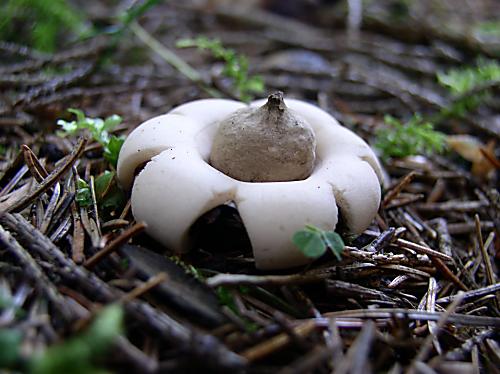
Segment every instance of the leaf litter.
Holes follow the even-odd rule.
[[[90,340],[110,347],[106,357],[97,357],[91,349],[81,360],[92,369],[96,363],[112,371],[221,370],[304,372],[338,372],[493,371],[498,362],[499,295],[498,264],[500,257],[500,196],[498,192],[498,83],[492,80],[458,93],[447,92],[439,83],[436,71],[457,73],[465,65],[474,67],[479,55],[496,58],[491,39],[468,38],[466,28],[457,33],[436,27],[440,14],[424,18],[421,28],[409,29],[420,5],[407,3],[397,14],[411,18],[403,29],[388,16],[395,10],[374,3],[364,8],[364,26],[355,44],[339,25],[344,16],[335,6],[323,13],[315,8],[293,14],[300,22],[260,7],[247,12],[239,5],[220,1],[206,7],[189,2],[180,7],[172,3],[154,4],[156,11],[146,11],[139,20],[145,30],[199,71],[202,81],[192,81],[163,60],[158,60],[140,38],[120,43],[108,65],[99,63],[114,41],[103,34],[48,57],[16,44],[2,44],[0,109],[0,243],[0,366],[23,371],[41,350],[46,367],[56,367],[59,357]],[[280,89],[294,97],[314,101],[374,145],[387,114],[404,124],[418,114],[445,135],[449,150],[388,155],[383,162],[388,182],[383,192],[383,204],[371,227],[358,237],[345,237],[340,260],[329,251],[306,268],[268,274],[257,272],[236,209],[228,206],[199,219],[205,233],[192,252],[178,258],[147,237],[133,219],[126,195],[118,198],[112,158],[104,156],[103,147],[114,148],[97,134],[90,139],[54,136],[56,120],[67,117],[66,108],[81,108],[91,118],[121,116],[124,122],[108,129],[117,139],[148,118],[188,100],[209,95],[209,86],[232,97],[231,84],[223,77],[215,77],[218,61],[204,58],[194,49],[176,50],[175,42],[192,34],[218,38],[223,45],[247,55],[249,74],[259,73],[269,91]],[[475,18],[500,11],[494,2],[481,1],[473,15],[456,14],[467,22],[480,22]],[[98,337],[91,322],[109,318],[109,335]],[[477,93],[480,99],[453,112],[454,103]],[[121,305],[125,316],[123,330],[118,327],[121,311],[105,314],[106,306]],[[292,59],[299,53],[304,67],[285,63],[288,52]],[[309,231],[309,237],[327,248],[324,236]],[[321,61],[321,75],[308,69],[307,58],[313,66]],[[45,68],[57,69],[59,76],[38,74]],[[441,0],[443,9],[456,8],[453,2]],[[459,85],[450,73],[446,84]],[[280,64],[266,57],[279,54]],[[169,15],[160,28],[159,21],[163,14]],[[140,62],[128,61],[136,53]]]

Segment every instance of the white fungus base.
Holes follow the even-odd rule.
[[[290,241],[294,233],[308,224],[327,230],[333,230],[337,224],[339,207],[351,233],[361,233],[372,222],[380,203],[380,185],[383,177],[379,162],[371,149],[361,138],[342,126],[327,113],[313,105],[297,100],[285,99],[286,105],[307,121],[314,130],[317,144],[316,152],[317,160],[312,175],[305,180],[286,182],[249,183],[236,180],[225,175],[207,163],[218,122],[236,110],[245,107],[244,103],[219,99],[197,100],[180,106],[167,114],[147,121],[132,132],[126,140],[120,153],[117,170],[120,183],[128,188],[132,185],[132,211],[136,220],[147,223],[146,231],[154,238],[174,251],[183,252],[191,248],[188,233],[191,226],[201,215],[221,204],[234,201],[250,238],[257,267],[261,269],[277,269],[303,265],[310,261]],[[145,167],[134,180],[134,172],[145,163]],[[252,106],[264,105],[265,99],[251,103]]]

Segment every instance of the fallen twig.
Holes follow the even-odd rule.
[[[55,184],[60,178],[63,174],[69,170],[75,161],[76,161],[83,151],[87,140],[81,137],[78,143],[72,152],[67,158],[65,162],[58,167],[50,174],[43,181],[37,188],[28,195],[22,198],[13,204],[9,207],[4,210],[7,212],[13,212],[21,210],[28,206],[31,202]]]
[[[401,316],[410,319],[425,321],[438,321],[443,313],[439,312],[431,312],[396,308],[394,309],[382,308],[371,310],[365,309],[330,312],[324,314],[325,317],[333,317],[338,319],[343,318],[359,318],[363,319],[372,318],[381,319]],[[466,326],[481,326],[500,327],[500,318],[468,315],[454,313],[449,316],[448,321],[450,323]]]

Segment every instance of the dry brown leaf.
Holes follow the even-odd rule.
[[[489,141],[487,146],[475,137],[468,135],[451,135],[447,137],[446,141],[449,147],[456,152],[462,157],[472,163],[471,173],[481,179],[486,179],[490,178],[492,174],[500,165],[500,161],[495,156],[495,140]]]

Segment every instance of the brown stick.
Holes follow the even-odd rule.
[[[413,250],[418,253],[426,254],[433,257],[441,259],[447,261],[451,261],[452,259],[451,257],[445,254],[422,245],[408,241],[404,239],[397,239],[396,242],[398,244],[405,248],[407,248]]]
[[[353,319],[353,318],[368,319],[383,319],[392,318],[397,316],[415,320],[430,321],[437,321],[441,318],[443,313],[439,312],[430,312],[421,310],[397,308],[379,308],[377,309],[369,309],[347,310],[335,312],[328,312],[323,314],[324,317],[333,317],[340,321],[344,318]],[[495,317],[468,315],[466,314],[452,313],[447,320],[448,322],[459,325],[466,326],[485,326],[499,328],[500,326],[500,318]],[[462,294],[465,299],[470,291]],[[458,294],[453,296],[453,300],[458,297]],[[322,319],[316,319],[319,324]],[[437,302],[438,304],[441,300],[439,298]]]
[[[399,195],[402,190],[413,180],[416,175],[416,171],[413,171],[403,177],[399,182],[392,190],[388,192],[383,201],[382,204],[383,207],[387,207],[390,201],[392,200]]]
[[[449,280],[454,283],[457,287],[463,291],[467,291],[469,290],[467,286],[456,276],[442,260],[434,257],[430,257],[432,262],[437,269]]]
[[[491,262],[490,257],[484,244],[481,229],[481,224],[480,219],[477,213],[474,218],[475,218],[475,222],[477,238],[481,255],[485,266],[485,270],[489,285],[495,284],[495,278],[494,273]]]
[[[39,184],[48,176],[48,173],[33,152],[27,145],[23,144],[21,147],[25,162],[34,177]]]
[[[19,200],[5,210],[7,212],[12,212],[21,210],[28,206],[31,202],[55,184],[60,178],[64,173],[68,171],[81,154],[87,141],[88,140],[84,138],[80,138],[77,145],[71,154],[67,158],[66,162],[57,168],[43,180],[43,182],[30,194]]]
[[[128,241],[132,237],[136,235],[144,230],[146,226],[144,223],[137,223],[125,231],[112,241],[105,247],[101,250],[96,253],[84,263],[85,267],[90,269],[103,259],[118,249],[120,245]]]
[[[152,277],[145,282],[140,285],[121,297],[120,301],[125,302],[133,300],[141,296],[142,295],[168,279],[168,277],[166,273],[161,272]]]
[[[286,333],[282,333],[278,335],[255,346],[248,349],[240,354],[250,362],[252,362],[261,359],[286,346],[292,341],[290,334]],[[293,329],[294,333],[299,336],[303,337],[308,335],[316,328],[316,324],[314,320],[310,320],[297,326]]]

